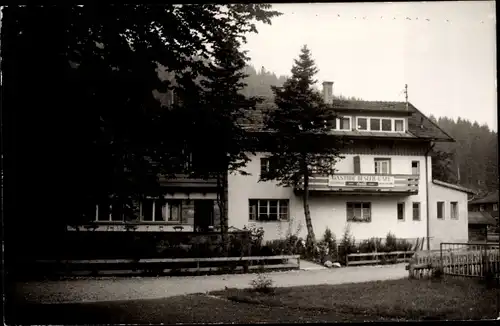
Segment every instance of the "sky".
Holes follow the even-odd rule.
[[[365,100],[405,101],[404,88],[408,83],[408,100],[426,115],[460,117],[486,125],[497,131],[496,47],[496,18],[495,1],[444,2],[360,3],[344,3],[274,4],[273,9],[282,12],[282,16],[272,19],[272,25],[257,24],[259,34],[248,35],[248,42],[245,46],[251,59],[251,64],[258,69],[263,66],[277,75],[291,75],[290,70],[303,45],[307,44],[319,70],[317,77],[319,87],[323,81],[334,81],[333,94],[359,97]]]

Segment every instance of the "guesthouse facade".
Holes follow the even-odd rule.
[[[467,195],[471,190],[432,180],[430,151],[435,142],[454,142],[452,138],[410,103],[399,102],[343,101],[331,100],[333,82],[325,82],[323,92],[326,101],[338,115],[330,131],[331,136],[342,136],[351,141],[350,145],[342,150],[343,159],[336,164],[337,173],[331,176],[315,175],[311,178],[309,204],[314,229],[317,237],[321,237],[327,226],[339,239],[347,227],[357,241],[374,237],[385,238],[389,231],[399,238],[416,239],[425,239],[427,249],[438,249],[441,241],[467,241]],[[256,154],[247,166],[248,175],[230,175],[228,187],[230,224],[238,228],[248,225],[260,226],[265,230],[264,239],[269,240],[284,237],[289,231],[305,238],[306,230],[300,184],[296,187],[283,187],[272,181],[260,182],[258,177],[269,169],[268,154],[264,151]],[[437,206],[447,205],[447,214],[439,207],[439,217]],[[258,133],[259,125],[249,126]],[[254,120],[259,121],[257,115]]]

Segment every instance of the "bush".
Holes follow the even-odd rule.
[[[360,243],[359,248],[358,247],[359,252],[364,253],[381,252],[385,249],[382,243],[382,239],[373,237],[368,240],[365,240]]]
[[[274,255],[282,255],[287,254],[287,245],[286,240],[282,239],[279,239],[275,240],[267,241],[265,245],[266,250],[269,249],[273,256]]]
[[[270,246],[266,244],[266,245],[261,247],[260,254],[258,255],[263,256],[272,256],[274,255],[273,250]]]
[[[395,235],[390,232],[389,232],[386,237],[385,246],[385,252],[388,252],[397,251],[397,240]]]
[[[275,289],[274,290],[273,284],[273,280],[266,276],[262,274],[259,274],[257,278],[251,281],[250,284],[253,290],[253,291],[261,293],[273,293]]]
[[[442,278],[444,273],[442,268],[441,267],[441,266],[436,265],[432,267],[431,277],[434,279],[438,279]]]
[[[345,228],[344,232],[338,251],[338,256],[340,263],[345,264],[346,260],[346,255],[357,252],[358,250],[355,243],[355,238],[351,235],[349,226],[347,225]]]
[[[250,248],[247,250],[249,250],[251,255],[258,255],[261,249],[264,235],[264,229],[261,227],[257,227],[252,225],[251,227],[244,226],[243,230],[248,231],[249,231],[249,235],[250,239],[249,240],[249,244]]]
[[[338,260],[338,248],[335,234],[331,232],[331,230],[327,227],[323,236],[323,240],[322,240],[327,249],[327,250],[326,254],[334,261],[331,262]]]
[[[408,240],[404,239],[399,239],[397,242],[396,247],[396,251],[411,251],[412,249],[412,245]]]

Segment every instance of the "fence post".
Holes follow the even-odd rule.
[[[440,267],[442,272],[444,273],[443,257],[443,243],[440,243]]]

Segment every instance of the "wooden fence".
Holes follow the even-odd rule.
[[[500,253],[497,245],[491,245],[452,243],[441,243],[441,250],[423,251],[415,253],[415,254],[407,268],[409,272],[410,277],[420,278],[426,276],[431,276],[433,272],[439,269],[444,275],[448,275],[468,277],[478,277],[483,278],[489,275],[495,277],[500,277]]]
[[[414,254],[414,251],[396,251],[392,252],[382,252],[364,253],[360,253],[348,254],[346,257],[346,266],[376,264],[391,262],[391,263],[404,262],[408,262]]]
[[[199,274],[201,272],[232,272],[239,271],[248,272],[254,270],[267,270],[300,269],[300,255],[282,255],[280,256],[255,256],[233,257],[191,258],[173,258],[167,259],[159,258],[134,260],[132,259],[110,259],[88,260],[38,260],[36,263],[39,270],[44,271],[48,271],[53,274],[64,275],[95,275],[99,274],[103,275],[118,274],[137,274],[153,272],[157,274],[166,274],[175,272],[180,274],[191,273]]]

